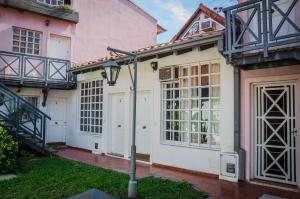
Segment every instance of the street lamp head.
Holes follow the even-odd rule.
[[[109,86],[114,86],[117,80],[119,73],[119,72],[121,68],[118,64],[114,59],[110,59],[110,60],[103,64],[105,70],[107,82]]]

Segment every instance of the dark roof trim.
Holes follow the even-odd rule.
[[[37,2],[36,0],[0,0],[0,6],[12,8],[23,11],[26,11],[57,19],[67,21],[73,23],[78,23],[79,21],[79,13],[75,11],[71,11],[60,8],[56,6],[49,6],[45,4]]]

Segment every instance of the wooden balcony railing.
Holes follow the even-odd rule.
[[[223,9],[226,18],[225,35],[225,48],[223,52],[231,61],[232,56],[247,52],[263,52],[264,57],[268,57],[270,49],[279,49],[288,46],[288,47],[297,45],[300,41],[300,20],[296,20],[300,16],[296,13],[300,6],[300,1],[296,0],[252,0],[229,7]]]
[[[71,64],[70,60],[65,60],[53,58],[30,55],[11,52],[0,51],[0,79],[8,83],[12,83],[27,86],[31,86],[28,84],[32,84],[32,86],[37,86],[50,87],[62,88],[66,86],[71,86],[76,84],[76,80],[73,75],[69,71]]]

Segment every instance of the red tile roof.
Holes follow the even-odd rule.
[[[200,38],[204,38],[207,36],[215,35],[224,31],[222,30],[214,30],[216,31],[205,32],[201,32],[198,34],[187,37],[173,41],[168,42],[154,45],[152,46],[150,46],[133,51],[131,51],[137,53],[135,52],[141,53],[146,52],[150,50],[157,49],[173,45],[174,44],[178,44],[185,41],[190,40],[196,40]],[[107,56],[91,61],[90,61],[76,65],[71,68],[71,72],[73,70],[83,69],[86,67],[91,66],[89,65],[99,64],[109,60],[110,59],[116,59],[124,56],[119,56],[113,55],[111,56]]]
[[[202,3],[201,3],[197,10],[193,13],[193,14],[179,31],[171,40],[172,41],[178,40],[180,37],[190,25],[194,20],[200,13],[201,12],[205,13],[207,15],[219,23],[224,26],[225,24],[225,18],[209,8]]]

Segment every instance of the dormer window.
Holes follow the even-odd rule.
[[[196,21],[191,27],[185,35],[184,37],[188,37],[196,34],[199,34],[200,30],[199,21]]]
[[[70,0],[37,0],[38,2],[47,4],[55,6],[66,4],[70,5]]]

